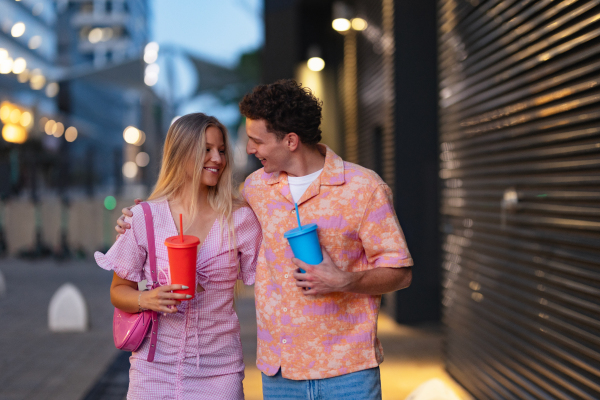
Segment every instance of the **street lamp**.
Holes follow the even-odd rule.
[[[321,51],[319,46],[313,45],[308,48],[308,59],[307,64],[308,68],[312,71],[318,72],[324,69],[325,65],[324,61],[321,57]]]
[[[332,14],[333,18],[332,25],[333,29],[339,32],[346,32],[351,28],[351,24],[350,20],[352,12],[349,6],[345,3],[341,1],[337,1],[333,3],[333,10]]]

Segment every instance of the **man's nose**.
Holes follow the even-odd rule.
[[[256,150],[250,141],[247,142],[246,150],[247,154],[253,154],[257,151]]]

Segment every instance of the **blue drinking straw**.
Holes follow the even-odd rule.
[[[297,217],[298,222],[298,226],[300,230],[302,230],[302,226],[301,224],[300,217],[298,209],[297,203],[294,203]]]

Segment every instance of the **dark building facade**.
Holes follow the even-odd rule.
[[[600,178],[600,131],[598,127],[598,86],[600,59],[600,9],[596,1],[465,1],[441,0],[438,10],[440,104],[441,204],[443,238],[444,320],[447,327],[447,365],[451,374],[479,399],[600,399],[600,210],[598,201]]]
[[[600,7],[597,1],[503,1],[499,0],[381,1],[356,0],[343,3],[349,19],[362,17],[371,29],[350,29],[339,34],[330,26],[340,8],[329,1],[265,0],[266,33],[263,81],[294,77],[311,82],[297,67],[308,59],[310,45],[319,44],[325,67],[321,72],[335,88],[322,90],[335,109],[337,134],[323,139],[334,143],[345,159],[375,170],[393,188],[397,213],[415,261],[413,285],[386,299],[388,308],[401,323],[444,322],[446,367],[451,374],[478,399],[600,399],[600,223],[600,132],[598,128],[598,74],[600,63]]]

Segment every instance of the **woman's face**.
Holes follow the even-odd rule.
[[[206,152],[204,160],[203,168],[201,172],[201,184],[208,186],[216,186],[223,171],[226,165],[225,149],[225,145],[222,132],[219,128],[212,126],[206,129]],[[193,176],[194,164],[191,161],[188,165],[188,176]]]

